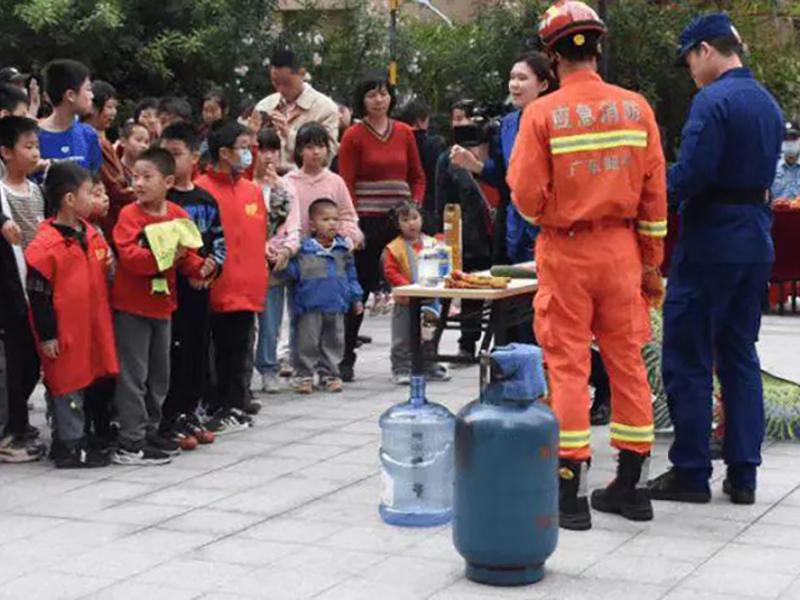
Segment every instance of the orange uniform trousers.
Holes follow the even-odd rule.
[[[590,344],[596,339],[609,376],[611,391],[611,442],[614,447],[644,454],[650,452],[654,438],[651,394],[641,350],[650,335],[648,312],[641,290],[643,267],[634,227],[620,224],[568,232],[544,228],[537,239],[536,252],[539,289],[534,301],[536,337],[543,350],[548,370],[552,406],[560,426],[560,457],[585,462],[591,455],[590,400],[588,386],[591,365]]]

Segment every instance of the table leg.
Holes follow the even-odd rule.
[[[421,300],[418,298],[409,298],[410,324],[410,339],[412,358],[411,372],[412,376],[419,376],[424,375],[424,353],[421,341]]]
[[[491,322],[491,326],[494,334],[495,346],[505,346],[508,342],[508,319],[509,313],[512,309],[511,303],[502,300],[492,303]]]

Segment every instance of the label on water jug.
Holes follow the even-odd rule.
[[[383,487],[381,498],[383,505],[390,508],[394,506],[395,496],[394,481],[388,473],[384,470],[381,471],[381,476]]]

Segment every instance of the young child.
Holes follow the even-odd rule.
[[[287,285],[284,271],[290,258],[298,252],[300,241],[300,219],[297,199],[289,183],[278,176],[277,169],[280,160],[281,144],[280,137],[274,129],[262,129],[258,135],[258,153],[253,181],[261,187],[269,212],[269,229],[267,249],[267,260],[270,271],[270,276],[265,309],[260,313],[258,333],[254,364],[261,377],[263,392],[272,394],[280,392],[279,363],[277,350],[283,316]]]
[[[102,155],[97,133],[91,126],[75,119],[92,114],[92,90],[89,70],[83,63],[68,59],[51,61],[44,69],[45,83],[45,90],[53,105],[53,111],[51,115],[40,122],[39,137],[42,158],[55,161],[72,160],[93,173],[98,172],[102,164]]]
[[[381,260],[385,279],[392,288],[411,284],[417,282],[417,257],[423,247],[434,244],[435,240],[422,232],[423,220],[419,207],[414,202],[402,202],[392,211],[400,235],[385,247]],[[395,384],[404,385],[410,383],[411,363],[411,345],[409,337],[410,323],[410,312],[407,299],[396,299],[393,308],[391,332],[392,338],[391,356],[392,379]],[[430,380],[448,381],[450,376],[445,366],[437,364],[429,365],[425,376]],[[430,323],[439,319],[439,303],[423,305],[423,318]],[[434,349],[427,343],[425,351],[432,353]]]
[[[204,395],[209,364],[210,324],[209,292],[207,283],[189,279],[178,273],[177,280],[178,307],[172,318],[172,337],[170,389],[164,404],[160,435],[179,441],[183,449],[193,449],[199,443],[207,444],[214,442],[214,435],[202,425],[197,415],[197,409]],[[201,233],[204,246],[199,250],[200,256],[213,258],[219,273],[226,258],[226,248],[219,207],[209,192],[193,183],[192,174],[199,159],[199,137],[191,123],[179,121],[166,127],[161,134],[161,147],[169,151],[175,161],[175,183],[168,193],[168,199],[187,211]]]
[[[0,156],[5,166],[5,174],[0,182],[11,210],[11,217],[21,230],[23,250],[31,242],[45,216],[45,200],[39,188],[27,178],[37,170],[40,159],[39,143],[37,134],[38,128],[36,121],[25,117],[10,116],[3,119],[2,132],[0,136]]]
[[[122,150],[121,161],[124,174],[129,186],[132,184],[133,174],[133,167],[138,157],[150,146],[150,134],[144,124],[136,122],[129,122],[123,127],[120,138],[120,145]]]
[[[141,154],[134,166],[134,187],[137,201],[123,208],[113,232],[119,263],[112,292],[112,304],[115,311],[115,328],[120,366],[120,376],[117,382],[114,400],[119,422],[118,448],[114,456],[114,463],[126,465],[149,465],[170,463],[171,455],[179,451],[179,445],[158,435],[156,429],[161,420],[161,408],[169,387],[170,318],[177,305],[176,284],[176,269],[194,279],[205,280],[215,273],[216,264],[210,256],[204,259],[196,252],[183,246],[178,246],[174,265],[161,271],[148,241],[146,230],[148,225],[190,218],[186,211],[166,199],[169,188],[174,184],[175,161],[169,152],[161,148],[151,148]]]
[[[39,459],[47,448],[35,441],[39,432],[29,424],[28,401],[39,379],[40,365],[30,324],[25,293],[26,268],[22,245],[23,233],[21,228],[12,217],[14,213],[6,193],[6,186],[0,184],[0,273],[0,328],[5,348],[5,361],[4,378],[6,401],[4,414],[0,414],[0,462],[27,462]],[[15,116],[6,116],[0,120],[0,155],[11,164],[11,182],[18,181],[22,163],[30,163],[36,151],[31,144],[20,142],[25,138],[35,137],[35,122],[26,118]],[[2,105],[7,112],[12,112],[14,101]]]
[[[208,136],[209,153],[212,164],[195,183],[209,192],[217,201],[225,234],[227,253],[224,269],[210,290],[211,324],[217,378],[216,411],[206,426],[217,435],[241,430],[253,425],[249,413],[256,413],[260,406],[251,401],[249,396],[252,371],[252,347],[254,339],[255,315],[263,311],[267,287],[267,268],[265,257],[268,221],[262,190],[243,175],[252,166],[253,160],[247,129],[235,121],[220,123]]]
[[[339,216],[337,233],[346,240],[352,250],[362,246],[364,237],[358,225],[358,217],[351,196],[343,179],[328,169],[331,141],[327,131],[321,124],[312,122],[304,125],[299,129],[296,140],[294,156],[298,169],[287,174],[284,178],[292,187],[297,196],[299,213],[301,222],[301,233],[304,238],[310,234],[309,207],[317,198],[328,198],[337,205]]]
[[[158,113],[159,99],[152,97],[148,97],[141,100],[135,108],[133,116],[133,122],[144,126],[148,132],[150,144],[154,142],[160,137],[162,127],[158,118]]]
[[[92,180],[88,171],[71,162],[61,162],[51,166],[46,176],[45,187],[48,201],[56,212],[54,217],[42,225],[25,253],[28,266],[27,287],[33,321],[38,339],[45,384],[49,392],[53,418],[53,457],[57,468],[75,468],[104,466],[110,464],[109,455],[95,453],[89,449],[85,439],[84,395],[87,388],[97,379],[115,375],[119,372],[114,340],[107,274],[112,257],[107,242],[88,221],[93,211]]]
[[[344,351],[344,315],[351,311],[357,315],[363,312],[362,296],[363,292],[358,282],[352,250],[348,242],[339,233],[339,210],[336,202],[327,198],[320,198],[312,202],[309,208],[310,237],[305,238],[297,256],[291,260],[287,269],[287,277],[294,282],[293,301],[297,332],[297,353],[294,367],[297,375],[296,391],[301,394],[312,393],[315,372],[319,375],[320,383],[328,392],[341,392],[343,388],[339,367]]]

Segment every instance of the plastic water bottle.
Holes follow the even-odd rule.
[[[393,406],[381,416],[382,444],[380,455],[382,467],[383,491],[379,512],[385,522],[393,525],[422,527],[439,525],[449,522],[452,517],[454,459],[453,452],[455,417],[446,407],[433,403],[428,403],[425,398],[425,379],[421,376],[413,376],[411,383],[411,396],[408,402]]]

